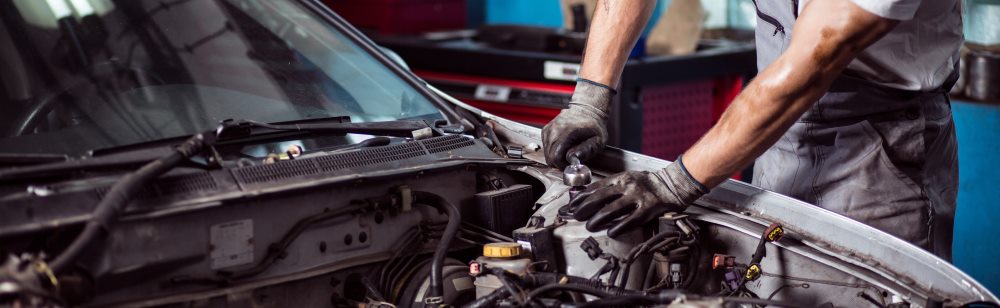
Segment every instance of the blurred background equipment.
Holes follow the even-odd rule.
[[[684,55],[695,51],[702,34],[706,13],[703,8],[700,0],[673,0],[665,13],[660,17],[646,40],[646,53],[654,55]]]
[[[343,17],[349,20],[353,25],[369,35],[377,34],[381,35],[418,34],[430,31],[452,30],[465,28],[467,23],[466,0],[333,0],[324,0],[322,1]]]
[[[373,37],[375,41],[399,54],[416,74],[434,86],[472,105],[494,114],[540,127],[556,116],[569,100],[577,74],[594,1],[567,0],[563,1],[468,1],[465,8],[483,8],[482,14],[469,12],[466,16],[483,16],[482,25],[470,18],[470,29],[430,32],[419,35],[399,35],[381,32]],[[752,40],[726,38],[714,31],[715,38],[705,38],[698,34],[710,12],[697,1],[684,0],[674,2],[662,1],[626,65],[612,112],[610,144],[661,158],[674,158],[693,143],[711,127],[742,87],[756,72]],[[724,21],[715,30],[724,29],[733,37],[752,37],[750,27],[732,28]],[[667,16],[691,16],[682,21]],[[676,30],[679,26],[696,32]],[[658,19],[665,26],[654,26]]]
[[[956,213],[953,248],[953,260],[955,265],[967,272],[995,292],[1000,289],[1000,267],[989,261],[991,257],[1000,253],[1000,245],[980,245],[982,240],[1000,233],[1000,226],[991,222],[993,217],[1000,217],[1000,207],[996,206],[1000,196],[997,186],[996,172],[1000,167],[1000,113],[1000,25],[1000,0],[965,0],[964,5],[964,29],[966,44],[962,59],[962,76],[959,83],[951,91],[953,113],[958,140],[959,176],[958,209]]]

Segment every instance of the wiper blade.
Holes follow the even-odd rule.
[[[62,154],[38,153],[0,153],[0,166],[18,166],[31,165],[64,161],[66,161],[70,159],[68,155]]]
[[[231,143],[281,132],[296,132],[334,134],[358,133],[380,136],[413,137],[413,131],[426,130],[429,135],[433,132],[432,124],[425,121],[411,120],[351,123],[347,117],[315,119],[270,124],[249,120],[223,120],[214,133],[217,139],[212,143]],[[172,147],[141,148],[75,160],[64,160],[6,169],[0,169],[0,182],[42,178],[63,175],[69,172],[130,168],[137,167],[159,158],[173,151]],[[461,132],[461,126],[447,125],[435,127],[446,133]],[[367,142],[364,146],[371,146]]]
[[[48,163],[37,164],[28,166],[0,169],[0,182],[7,182],[15,180],[21,180],[42,178],[62,174],[73,171],[84,171],[101,169],[137,167],[164,156],[174,150],[169,147],[159,147],[161,148],[142,149],[121,153],[75,160],[70,160],[67,158],[61,161],[55,161]]]
[[[219,142],[282,132],[299,132],[341,134],[354,133],[381,136],[406,137],[412,137],[415,130],[431,130],[433,126],[425,121],[415,120],[404,120],[354,123],[350,122],[319,123],[303,122],[287,122],[271,124],[248,120],[223,120],[217,133]]]

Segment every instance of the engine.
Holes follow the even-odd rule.
[[[939,298],[913,304],[889,291],[890,282],[859,279],[859,266],[811,257],[810,247],[784,234],[796,232],[777,224],[750,223],[731,213],[697,206],[685,213],[669,213],[625,236],[610,238],[603,232],[588,232],[582,222],[573,220],[569,200],[590,181],[588,169],[556,170],[520,156],[518,150],[500,155],[487,146],[489,140],[450,135],[343,152],[315,153],[265,164],[245,163],[212,170],[176,170],[144,189],[105,237],[67,270],[57,273],[47,269],[44,260],[65,250],[117,177],[108,176],[21,187],[4,192],[0,229],[4,254],[0,295],[5,303],[23,306],[145,306],[366,307],[459,306],[480,307],[565,307],[632,306],[715,307],[731,305],[767,306],[871,306],[890,307],[958,304]]]

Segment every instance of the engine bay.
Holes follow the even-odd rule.
[[[319,0],[105,1],[99,8],[77,9],[88,1],[2,1],[0,62],[8,64],[0,78],[4,105],[0,158],[0,307],[617,307],[996,307],[996,296],[950,263],[893,236],[818,207],[738,181],[726,181],[679,213],[667,213],[619,237],[588,230],[584,222],[573,219],[571,201],[595,181],[625,171],[660,171],[672,162],[610,147],[585,162],[560,171],[548,165],[540,150],[541,130],[486,113],[453,98],[414,75],[399,56],[378,46]]]
[[[568,203],[580,186],[579,174],[557,170],[531,159],[533,146],[509,146],[499,154],[493,139],[441,133],[437,137],[383,139],[365,146],[326,151],[290,151],[258,163],[244,161],[211,170],[174,170],[141,191],[107,235],[66,270],[46,271],[44,260],[61,252],[91,218],[95,206],[110,193],[117,176],[96,177],[9,189],[3,198],[0,233],[7,256],[3,266],[7,278],[33,274],[37,279],[9,279],[0,283],[4,302],[16,306],[387,307],[440,306],[499,307],[574,307],[635,306],[698,307],[752,306],[803,307],[921,307],[965,305],[969,300],[928,294],[923,298],[900,295],[901,281],[881,277],[862,266],[841,261],[796,238],[796,230],[749,215],[695,205],[684,213],[671,213],[618,239],[584,229],[584,223],[573,220]]]

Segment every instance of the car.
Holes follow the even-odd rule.
[[[389,307],[402,306],[539,307],[640,306],[692,307],[759,306],[996,307],[996,296],[952,265],[907,242],[816,206],[730,179],[681,213],[671,213],[614,239],[603,231],[591,232],[573,218],[569,200],[592,181],[620,171],[661,169],[671,162],[611,147],[589,162],[558,171],[544,163],[539,129],[484,112],[453,98],[412,74],[398,56],[378,46],[317,0],[31,0],[0,0],[0,62],[0,100],[5,108],[0,120],[0,272],[0,303],[7,306]]]

